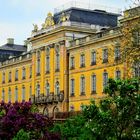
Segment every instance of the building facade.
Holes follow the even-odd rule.
[[[132,70],[128,72],[126,62],[121,61],[121,40],[120,26],[117,25],[117,17],[120,15],[98,10],[88,10],[76,8],[70,8],[54,14],[54,16],[50,12],[39,30],[37,25],[34,25],[34,30],[32,31],[32,35],[28,40],[32,45],[32,50],[18,57],[12,58],[0,64],[0,99],[6,102],[10,101],[12,102],[25,100],[26,102],[30,99],[37,105],[40,111],[45,114],[54,115],[55,112],[76,111],[81,110],[83,105],[88,104],[92,98],[97,101],[104,97],[104,88],[107,84],[108,78],[126,78],[132,75]],[[138,66],[137,72],[140,70]]]

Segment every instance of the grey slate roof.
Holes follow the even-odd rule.
[[[12,44],[6,44],[1,46],[0,47],[0,52],[1,50],[10,51],[22,52],[26,52],[27,48],[23,45],[19,45],[15,44],[11,45]]]
[[[62,13],[69,14],[70,18],[68,19],[73,22],[86,23],[95,25],[106,26],[113,27],[117,26],[117,19],[119,15],[120,17],[120,15],[112,13],[109,13],[105,11],[97,10],[89,10],[78,8],[73,7],[68,9],[55,14],[54,13],[54,17],[55,23],[59,23],[60,18]]]

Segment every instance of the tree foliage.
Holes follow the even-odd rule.
[[[109,79],[108,85],[105,90],[105,91],[108,96],[104,99],[103,98],[97,106],[93,100],[90,105],[84,107],[84,110],[82,115],[69,119],[63,124],[58,124],[54,126],[53,132],[57,132],[61,133],[63,139],[73,140],[98,140],[96,139],[105,140],[128,140],[130,139],[139,140],[140,138],[140,96],[139,92],[140,81],[135,79],[125,80],[117,80]]]
[[[39,140],[44,140],[46,139],[51,140],[56,139],[60,140],[59,135],[55,134],[49,132],[49,127],[53,126],[53,121],[49,118],[38,113],[32,112],[35,109],[32,109],[32,104],[29,102],[25,102],[19,103],[17,102],[13,104],[9,103],[7,104],[3,102],[0,105],[0,112],[2,112],[0,118],[0,139],[5,140],[9,140],[13,138],[18,139],[19,136],[23,137],[27,137],[27,133],[29,135],[30,139]],[[22,135],[21,136],[21,131],[25,133]]]

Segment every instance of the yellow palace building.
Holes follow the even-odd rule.
[[[120,27],[118,24],[118,18],[119,14],[116,14],[102,10],[93,10],[76,7],[71,7],[63,10],[57,10],[54,14],[48,13],[44,23],[43,22],[41,30],[35,23],[31,37],[28,38],[28,43],[31,47],[30,51],[28,51],[19,56],[9,58],[5,61],[0,63],[0,101],[4,100],[6,102],[13,102],[17,101],[21,102],[23,100],[27,101],[30,99],[40,108],[40,112],[45,114],[57,112],[76,111],[81,110],[83,105],[90,103],[90,99],[92,98],[98,101],[101,98],[105,96],[103,90],[107,83],[108,78],[127,78],[128,75],[133,76],[134,73],[136,76],[140,74],[138,66],[133,72],[131,69],[131,75],[127,70],[126,63],[121,61],[121,52],[120,54],[121,43],[120,39],[122,35],[119,33]],[[126,22],[130,15],[126,14],[120,21],[120,24]],[[128,9],[125,13],[129,13]]]

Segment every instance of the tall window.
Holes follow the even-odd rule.
[[[18,70],[16,68],[15,75],[15,81],[19,80],[18,79]]]
[[[74,96],[75,92],[75,80],[73,79],[71,79],[70,84],[70,96]]]
[[[46,50],[46,73],[49,73],[50,69],[50,51],[48,47]]]
[[[140,61],[138,61],[133,64],[134,77],[140,77]]]
[[[41,67],[40,58],[40,51],[38,51],[37,54],[37,62],[36,69],[37,75],[40,75],[40,65]]]
[[[92,75],[91,78],[91,82],[92,94],[96,93],[96,75]]]
[[[133,33],[133,35],[135,45],[140,45],[140,30],[136,31]]]
[[[59,82],[57,80],[55,87],[55,94],[58,95],[59,95],[60,91],[60,89]]]
[[[25,100],[25,86],[22,86],[22,100]]]
[[[30,85],[29,95],[29,99],[31,99],[32,93],[32,86]]]
[[[2,77],[2,83],[5,83],[5,72],[3,72]]]
[[[107,63],[108,61],[108,49],[104,49],[103,52],[103,63]]]
[[[12,75],[11,74],[11,70],[9,73],[9,82],[11,82]]]
[[[73,59],[76,59],[72,56],[71,58],[70,56],[70,69],[74,69],[75,65],[75,60]]]
[[[36,91],[36,96],[38,97],[40,94],[40,86],[41,85],[37,84]]]
[[[12,101],[11,100],[11,88],[9,88],[8,93],[8,102]]]
[[[115,78],[117,79],[121,79],[121,71],[119,70],[118,69],[115,73]]]
[[[58,45],[55,50],[56,56],[55,55],[56,58],[56,62],[55,60],[56,64],[56,72],[59,71],[60,67],[60,51]]]
[[[105,72],[103,74],[103,89],[107,86],[108,80],[108,74],[109,73]]]
[[[32,76],[32,66],[30,66],[30,79]]]
[[[5,101],[5,90],[3,88],[2,93],[2,100]]]
[[[96,52],[94,51],[92,52],[91,53],[91,65],[96,65]]]
[[[120,59],[120,48],[119,47],[115,47],[114,54],[115,52],[115,59],[116,61]]]
[[[15,91],[15,101],[18,101],[18,88],[16,86]]]
[[[25,79],[26,75],[26,70],[23,66],[22,73],[22,79]]]
[[[46,95],[49,95],[50,93],[50,86],[48,82],[46,82]]]
[[[80,67],[85,67],[85,54],[81,54],[80,59]]]
[[[80,79],[81,92],[81,95],[85,95],[85,77],[83,75]]]

